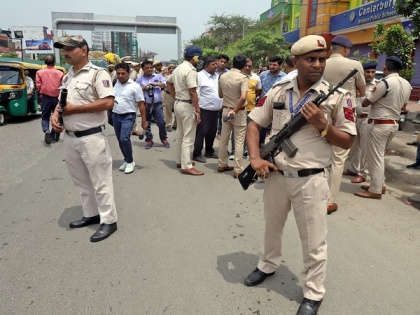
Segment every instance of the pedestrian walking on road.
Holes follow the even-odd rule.
[[[142,121],[142,128],[145,129],[149,126],[146,119],[146,111],[144,103],[144,97],[143,92],[137,83],[129,78],[130,68],[128,64],[124,63],[116,64],[115,70],[117,75],[117,81],[115,87],[114,85],[115,97],[113,110],[113,125],[120,149],[124,157],[124,163],[119,167],[119,171],[123,171],[127,174],[132,173],[135,167],[135,163],[133,159],[131,139],[131,135],[136,119],[136,113],[138,108],[140,112]]]
[[[107,110],[112,109],[114,105],[114,92],[110,75],[106,70],[92,64],[88,59],[89,48],[85,39],[80,36],[68,37],[60,37],[53,47],[61,49],[68,64],[72,65],[62,82],[62,88],[68,90],[67,103],[62,112],[63,126],[60,126],[58,106],[55,110],[52,119],[52,125],[57,132],[64,132],[64,149],[65,161],[71,177],[75,185],[79,188],[83,212],[83,218],[70,223],[70,228],[79,228],[94,224],[100,224],[99,229],[89,238],[93,242],[103,241],[117,230],[117,213],[114,198],[114,193],[112,177],[112,158],[107,138],[104,131],[107,120]]]
[[[54,68],[55,62],[55,55],[47,54],[43,62],[47,65],[47,67],[36,72],[36,87],[41,99],[41,123],[44,134],[44,141],[48,146],[53,141],[59,141],[60,134],[55,132],[53,128],[50,129],[50,117],[55,108],[58,103],[58,98],[61,84],[64,74],[60,71]]]

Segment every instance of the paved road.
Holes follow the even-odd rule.
[[[119,219],[117,232],[108,240],[90,244],[89,239],[96,227],[69,230],[68,223],[82,215],[77,191],[70,180],[63,159],[63,142],[44,147],[39,118],[26,121],[10,123],[0,128],[1,157],[0,164],[0,314],[227,314],[280,314],[285,315],[294,314],[303,296],[299,276],[302,265],[300,244],[292,212],[285,227],[283,264],[274,276],[258,287],[248,288],[242,284],[244,277],[256,266],[263,228],[262,197],[263,184],[256,184],[245,192],[230,175],[216,173],[217,160],[197,166],[206,173],[201,177],[183,176],[175,169],[174,148],[165,149],[159,143],[151,150],[144,150],[144,142],[134,140],[134,152],[137,168],[133,174],[125,175],[117,170],[122,161],[113,132],[108,130],[111,147],[114,157],[114,183]],[[408,193],[392,186],[381,201],[358,199],[351,194],[358,189],[344,177],[339,211],[329,217],[329,258],[326,285],[327,292],[320,315],[355,314],[418,314],[420,238],[420,213],[400,199]],[[405,160],[393,163],[403,171]],[[174,146],[174,133],[170,133],[170,143]],[[409,158],[396,155],[396,159]]]

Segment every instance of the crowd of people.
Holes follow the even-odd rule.
[[[398,74],[404,65],[396,56],[386,58],[384,70],[385,79],[378,81],[374,79],[377,64],[373,62],[362,63],[348,58],[352,44],[346,36],[336,36],[331,43],[331,55],[328,59],[327,44],[322,36],[311,35],[300,38],[291,48],[291,55],[284,59],[278,56],[270,57],[267,69],[257,74],[252,60],[242,55],[234,56],[229,70],[229,56],[222,54],[216,58],[203,56],[202,50],[196,46],[186,47],[182,64],[164,67],[160,61],[145,60],[140,65],[127,58],[115,66],[111,73],[95,66],[88,61],[89,44],[81,37],[61,37],[53,46],[62,50],[67,63],[73,66],[61,81],[60,90],[67,89],[67,106],[51,108],[47,104],[52,97],[57,104],[58,94],[45,91],[41,104],[52,114],[51,123],[55,133],[65,132],[64,143],[65,161],[74,184],[79,187],[84,217],[69,224],[72,229],[94,224],[101,224],[90,240],[96,242],[107,238],[117,230],[117,219],[112,180],[112,157],[104,130],[107,120],[107,111],[112,111],[111,120],[125,162],[118,169],[130,175],[135,169],[131,140],[133,134],[145,139],[147,150],[154,146],[151,124],[156,122],[162,147],[170,149],[166,134],[176,128],[176,165],[182,174],[195,176],[204,175],[195,163],[206,163],[206,158],[218,160],[218,172],[233,172],[233,177],[238,178],[244,169],[244,157],[248,158],[257,175],[265,180],[264,201],[265,229],[260,259],[256,268],[243,282],[248,286],[255,286],[274,274],[281,262],[281,238],[288,213],[293,210],[303,249],[303,268],[302,272],[304,297],[297,315],[316,314],[325,294],[324,284],[327,256],[327,226],[326,215],[338,210],[337,198],[342,175],[354,174],[353,183],[363,183],[370,177],[372,185],[361,185],[362,191],[354,194],[362,198],[380,199],[385,192],[384,151],[398,129],[399,112],[406,106],[411,90],[410,84]],[[307,122],[289,138],[298,149],[294,157],[281,150],[271,161],[260,158],[260,150],[266,141],[266,135],[277,133],[299,112]],[[318,106],[313,102],[318,96],[326,94],[353,69],[358,70],[339,90]],[[46,115],[42,120],[44,133],[50,133]],[[220,139],[217,151],[214,146],[216,137]],[[229,166],[229,154],[233,160],[233,166]],[[419,167],[419,156],[417,162],[409,167]],[[51,142],[51,138],[46,136],[45,143]],[[344,165],[349,155],[348,168]]]

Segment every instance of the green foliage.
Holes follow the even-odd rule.
[[[357,50],[353,52],[353,57],[357,58],[360,62],[362,64],[364,64],[368,62],[377,62],[377,59],[373,58],[370,54],[368,55],[361,56],[360,52],[361,51]]]
[[[244,37],[245,34],[252,32],[260,28],[258,21],[241,15],[219,15],[213,14],[207,23],[208,31],[200,36],[191,40],[189,44],[193,44],[198,46],[203,49],[206,48],[222,52],[228,45],[235,42]]]
[[[4,52],[6,53],[2,53],[1,52],[0,57],[17,58],[18,58],[18,56],[16,52]]]
[[[420,7],[419,0],[396,0],[395,3],[395,9],[399,14],[411,19],[413,23],[414,27],[414,29],[412,35],[415,37],[420,37]]]
[[[267,62],[270,57],[278,55],[279,56],[285,57],[291,53],[283,36],[277,34],[273,35],[269,30],[260,30],[247,34],[244,38],[229,46],[226,53],[231,57],[240,54],[252,59],[255,65],[259,65]]]
[[[374,31],[374,35],[373,42],[369,45],[373,48],[373,52],[377,55],[384,54],[388,56],[396,56],[400,58],[403,63],[404,69],[399,73],[409,82],[414,74],[414,65],[412,56],[415,50],[415,45],[413,36],[411,34],[407,34],[401,25],[393,25],[385,30],[385,26],[382,22],[378,23]]]

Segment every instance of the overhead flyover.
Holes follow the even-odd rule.
[[[58,30],[74,30],[111,32],[109,31],[138,33],[159,34],[177,34],[178,60],[181,61],[183,57],[182,54],[181,43],[181,31],[180,27],[176,25],[176,17],[141,16],[129,17],[122,16],[96,15],[92,13],[53,12],[52,13],[52,25],[54,42],[58,40]],[[55,49],[56,60],[59,62],[59,50]]]

